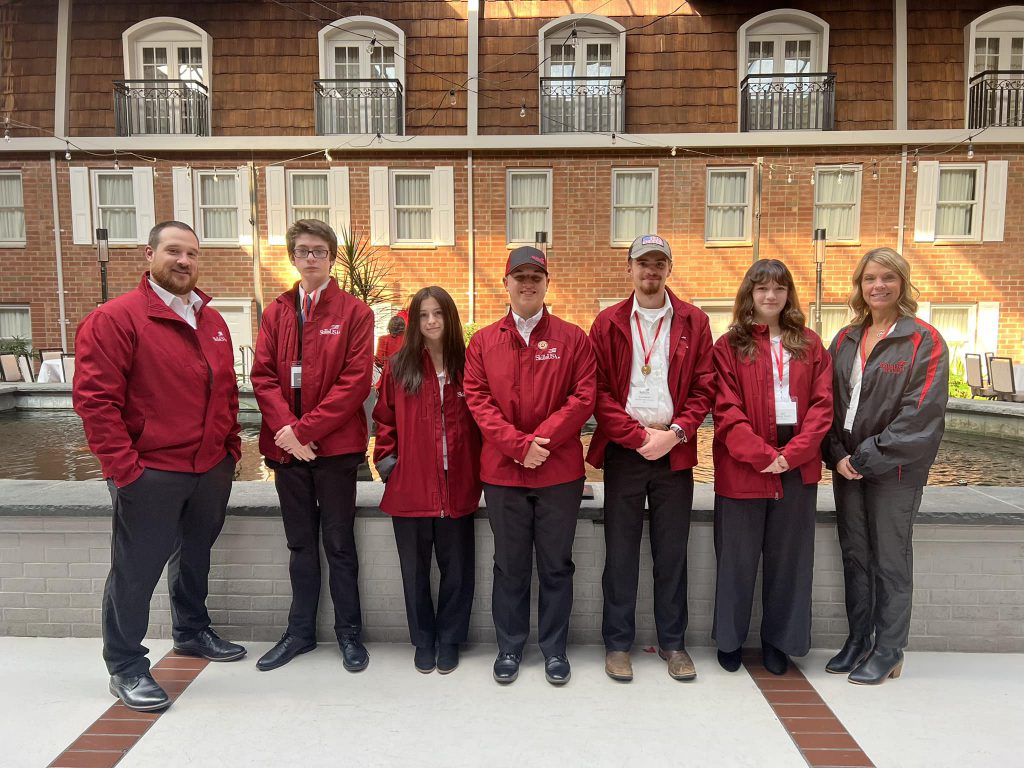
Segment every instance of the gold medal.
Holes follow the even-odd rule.
[[[549,345],[547,341],[543,340],[539,342],[538,343],[538,349],[542,351],[547,349]]]
[[[644,376],[648,376],[652,370],[651,366],[649,364],[645,364],[641,366],[641,372]]]

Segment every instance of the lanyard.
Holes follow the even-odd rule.
[[[659,337],[665,317],[663,314],[660,319],[649,351],[646,345],[640,320],[639,313],[635,313],[634,316],[642,349],[644,354],[644,363],[641,370],[644,376],[649,375],[651,371],[650,360],[655,346]]]
[[[773,356],[777,364],[779,385],[780,389],[782,387],[785,370],[784,355],[784,350],[781,338],[778,345],[778,355],[775,354],[775,345],[771,344]]]

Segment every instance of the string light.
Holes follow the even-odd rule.
[[[376,134],[376,140],[378,144],[382,144],[383,142],[383,138],[381,132],[378,131]]]
[[[674,145],[670,151],[670,155],[674,158],[677,154],[677,149]]]
[[[569,36],[569,43],[572,48],[575,49],[578,47],[579,41],[578,34],[576,28],[575,21],[573,27]]]
[[[521,106],[519,113],[520,118],[525,118],[527,115],[526,105],[524,100]]]
[[[367,53],[372,54],[374,48],[378,43],[377,39],[374,35],[371,40],[367,46]]]
[[[449,104],[453,107],[457,105],[457,98],[455,89],[449,89]]]
[[[330,163],[334,160],[333,159],[330,153],[329,149],[325,149],[324,152],[325,161],[329,163]]]
[[[973,142],[969,140],[967,151],[967,155],[968,159],[973,159],[974,155],[974,151]]]
[[[216,184],[219,180],[218,171],[215,167],[213,175],[213,180]]]
[[[810,176],[810,185],[813,186],[815,185],[815,174],[814,170],[812,170]]]
[[[69,142],[66,141],[66,151],[64,157],[66,161],[70,161],[72,158],[72,154],[71,154]]]
[[[842,185],[843,181],[843,171],[840,167],[837,179],[837,185]]]
[[[115,172],[116,171],[120,170],[120,166],[119,161],[117,150],[114,150],[114,160],[113,164]]]
[[[9,115],[5,117],[4,141],[9,143],[11,141],[10,124],[10,119]]]
[[[873,166],[872,173],[872,179],[874,180],[878,180],[879,176],[878,168],[878,164],[877,163]]]
[[[773,166],[769,164],[769,172],[768,177],[770,182],[773,178]]]
[[[792,185],[793,181],[793,176],[791,171],[790,171],[787,176],[787,183]]]
[[[614,145],[616,144],[616,134],[613,132],[611,135],[611,144]]]
[[[918,171],[918,158],[919,150],[915,149],[914,154],[912,165],[912,172],[916,174]]]

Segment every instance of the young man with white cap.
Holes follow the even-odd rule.
[[[606,562],[603,577],[604,606],[602,632],[606,648],[606,672],[613,680],[630,681],[633,675],[629,653],[635,637],[635,615],[645,504],[649,507],[651,549],[654,563],[654,612],[661,657],[667,661],[669,675],[680,681],[697,677],[693,663],[685,649],[685,632],[688,622],[686,560],[693,491],[692,467],[697,464],[696,433],[712,404],[714,375],[709,320],[704,312],[675,296],[666,284],[673,268],[670,244],[656,234],[637,236],[629,249],[627,268],[635,290],[629,298],[601,312],[593,323],[590,336],[598,363],[597,428],[586,459],[592,466],[604,468]]]
[[[464,389],[467,403],[482,432],[481,476],[495,546],[492,608],[498,645],[493,678],[503,685],[515,681],[530,628],[530,600],[534,550],[540,585],[538,608],[539,645],[545,657],[546,680],[554,686],[567,683],[571,674],[566,649],[573,594],[572,548],[585,478],[580,431],[594,410],[596,386],[594,356],[587,335],[579,328],[548,313],[543,301],[550,281],[545,253],[527,245],[510,252],[503,281],[512,308],[504,318],[474,334],[467,350]]]

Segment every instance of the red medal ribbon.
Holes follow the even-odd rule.
[[[646,345],[640,321],[639,313],[635,313],[634,316],[642,349],[644,354],[644,365],[649,368],[649,362],[655,346],[659,337],[660,333],[665,318],[664,314],[660,319],[649,351]]]

